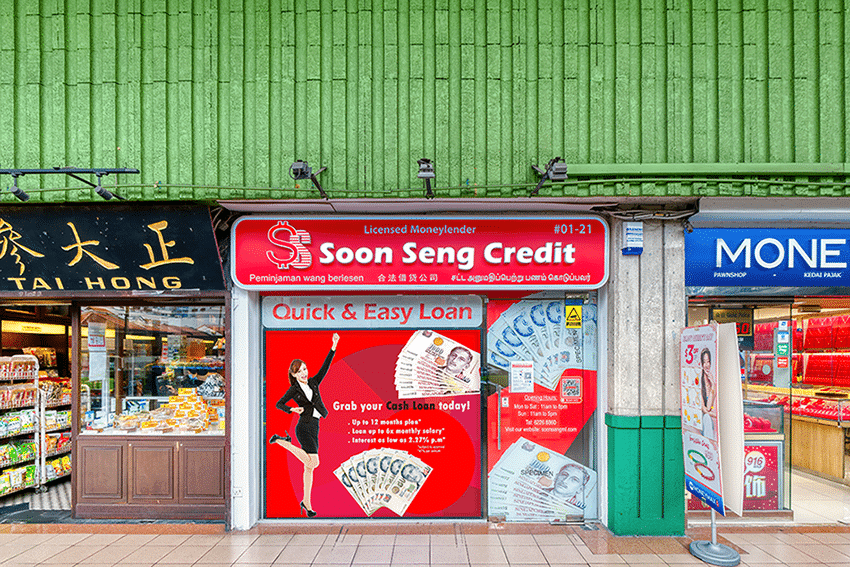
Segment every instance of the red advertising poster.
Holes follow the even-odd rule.
[[[310,377],[321,373],[333,342],[333,330],[267,330],[265,335],[266,383],[265,408],[267,438],[278,436],[266,449],[266,518],[296,517],[310,510],[322,518],[408,517],[433,518],[481,517],[480,329],[342,329],[337,330],[339,339],[321,382],[308,379],[308,388],[318,390],[326,415],[313,402],[317,431],[294,410],[308,400],[299,382],[291,386],[288,376],[293,359],[302,360]],[[277,406],[292,387],[296,390],[283,404],[291,414]],[[281,302],[273,301],[268,309],[282,313]],[[371,303],[366,302],[357,313],[372,312]],[[320,309],[326,316],[330,306]]]
[[[512,374],[488,400],[487,418],[488,434],[489,510],[491,515],[504,517],[509,521],[551,521],[575,518],[595,518],[597,513],[596,471],[567,457],[567,453],[596,411],[596,305],[571,306],[579,316],[579,324],[566,328],[564,299],[528,299],[520,301],[492,301],[488,303],[487,363],[491,372],[490,383],[495,383],[500,370]],[[518,368],[532,370],[533,380],[530,384],[515,373]]]
[[[745,450],[744,498],[743,505],[743,510],[775,511],[780,509],[780,475],[782,459],[782,442],[769,442],[746,444]],[[709,510],[710,508],[696,497],[691,496],[688,500],[688,510]]]
[[[425,289],[448,290],[475,289],[598,289],[608,280],[608,226],[600,217],[555,218],[549,217],[437,217],[417,218],[395,217],[247,217],[238,219],[232,229],[232,277],[237,286],[247,289],[272,291],[291,290],[362,290]]]

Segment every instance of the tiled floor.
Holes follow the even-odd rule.
[[[843,521],[850,522],[850,486],[825,480],[806,474],[794,472],[792,476],[792,506],[795,522],[809,524],[825,523],[832,524]]]
[[[207,524],[104,525],[70,524],[34,525],[17,524],[0,526],[0,566],[62,566],[179,567],[363,566],[411,567],[540,566],[606,567],[620,565],[679,567],[703,563],[688,553],[690,541],[709,539],[708,529],[692,529],[683,537],[616,537],[603,528],[593,529],[539,525],[505,525],[482,523],[427,524],[338,525],[326,524],[263,524],[249,531],[225,533],[223,525]],[[740,553],[744,567],[767,567],[850,566],[850,527],[744,528],[723,529],[717,539]]]
[[[263,523],[248,531],[226,533],[222,524],[0,524],[0,567],[63,566],[118,567],[260,567],[353,566],[400,567],[433,566],[613,567],[617,565],[680,567],[703,564],[689,553],[688,546],[692,540],[710,540],[710,531],[704,522],[690,522],[685,537],[615,537],[603,526],[550,526],[546,525],[473,523],[398,524]],[[793,522],[775,522],[769,526],[748,526],[743,523],[718,526],[718,541],[738,551],[744,567],[850,567],[850,526],[841,523],[842,519],[850,521],[850,487],[795,472],[792,491]]]

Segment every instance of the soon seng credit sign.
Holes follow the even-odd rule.
[[[437,217],[417,218],[395,217],[331,218],[315,217],[242,217],[232,227],[232,274],[234,282],[241,288],[270,291],[288,289],[310,290],[317,289],[529,289],[596,289],[605,284],[608,276],[608,225],[598,217],[549,218],[545,217],[485,218],[471,217]]]

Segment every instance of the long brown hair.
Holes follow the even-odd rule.
[[[703,404],[707,406],[708,398],[708,394],[705,377],[705,371],[702,367],[704,360],[706,355],[708,355],[708,362],[711,363],[711,351],[707,348],[703,348],[700,354],[701,380],[701,392],[703,400]]]
[[[304,361],[300,359],[293,359],[290,365],[288,374],[290,385],[293,386],[296,384],[297,380],[294,375],[299,371],[304,364]]]

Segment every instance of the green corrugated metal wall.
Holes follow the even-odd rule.
[[[846,195],[850,12],[843,0],[633,0],[629,1],[463,0],[255,0],[207,2],[187,0],[0,0],[0,26],[7,40],[0,43],[0,167],[138,167],[142,175],[121,177],[123,195],[133,199],[191,199],[316,196],[307,186],[297,190],[287,171],[295,157],[329,168],[320,179],[333,198],[422,196],[414,162],[421,157],[434,159],[440,196],[511,196],[527,194],[536,177],[530,166],[561,155],[573,168],[577,183],[542,190],[548,195],[678,195],[709,194]],[[691,183],[688,175],[675,174],[673,182],[643,182],[638,167],[625,168],[627,182],[599,183],[613,164],[676,164],[707,163],[709,182]],[[37,201],[93,200],[92,191],[57,175],[40,179],[22,178],[20,183]],[[806,184],[811,164],[829,164],[823,184]],[[756,176],[759,183],[738,182]]]

